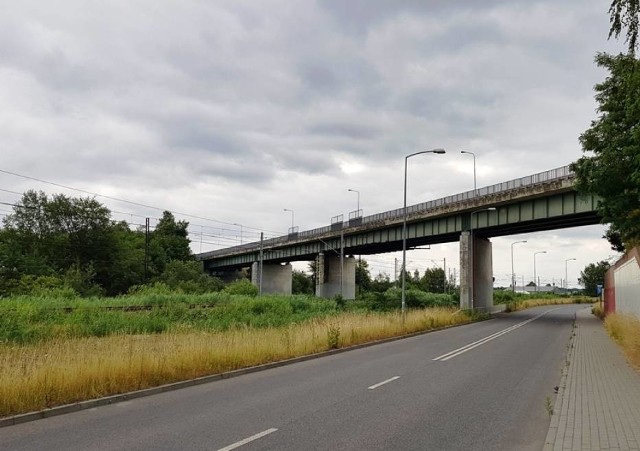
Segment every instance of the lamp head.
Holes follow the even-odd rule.
[[[446,153],[445,149],[439,148],[437,149],[432,150],[432,153],[439,154],[444,154]]]

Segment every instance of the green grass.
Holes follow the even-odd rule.
[[[158,385],[296,357],[436,328],[468,323],[474,320],[473,315],[450,308],[412,309],[403,316],[400,312],[378,313],[343,312],[329,318],[316,318],[282,327],[251,328],[245,327],[219,332],[186,331],[138,335],[116,334],[104,337],[72,338],[59,338],[30,344],[0,343],[0,417],[6,416]]]
[[[203,295],[163,294],[156,293],[133,295],[118,298],[64,299],[33,297],[22,297],[0,300],[0,342],[30,343],[57,338],[99,337],[116,334],[145,334],[165,332],[196,331],[221,331],[242,327],[258,328],[277,327],[298,323],[313,318],[336,315],[339,311],[334,301],[304,296],[266,296],[259,298],[218,292]],[[139,310],[128,310],[123,307],[145,307]]]

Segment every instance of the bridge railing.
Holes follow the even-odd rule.
[[[481,197],[548,182],[574,176],[568,165],[558,168],[477,189],[413,205],[407,207],[407,214],[409,215],[420,212],[425,212],[443,206],[457,203]],[[393,219],[403,218],[403,208],[400,208],[384,212],[362,217],[362,225]],[[332,231],[331,225],[299,232],[296,238],[307,238],[328,233]],[[214,256],[218,253],[232,249],[236,251],[245,250],[255,250],[258,243],[250,243],[200,254],[204,256]],[[264,240],[262,245],[269,247],[285,243],[290,239],[287,235]]]
[[[442,206],[461,202],[484,196],[512,190],[523,187],[533,186],[537,184],[572,176],[569,166],[565,166],[551,170],[477,189],[418,204],[412,205],[407,207],[407,215],[420,212],[425,212]],[[397,209],[364,217],[362,223],[364,224],[402,217],[403,215],[403,208]]]

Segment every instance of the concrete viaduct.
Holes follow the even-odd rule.
[[[574,174],[565,166],[552,170],[407,207],[407,250],[425,245],[460,241],[460,308],[490,309],[493,304],[492,237],[595,224],[601,222],[596,210],[597,198],[579,195],[574,188]],[[355,255],[368,255],[402,250],[403,208],[363,217],[355,213],[347,222],[336,216],[329,226],[301,232],[291,230],[288,235],[204,253],[197,255],[208,273],[224,277],[237,272],[243,268],[252,267],[252,282],[261,288],[262,293],[291,293],[292,279],[291,261],[317,261],[316,296],[329,297],[340,294],[347,300],[355,297]]]

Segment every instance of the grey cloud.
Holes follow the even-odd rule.
[[[370,140],[378,136],[380,132],[372,127],[364,125],[340,123],[324,122],[326,123],[317,123],[310,126],[306,129],[311,133],[326,136],[344,137],[361,140]]]

